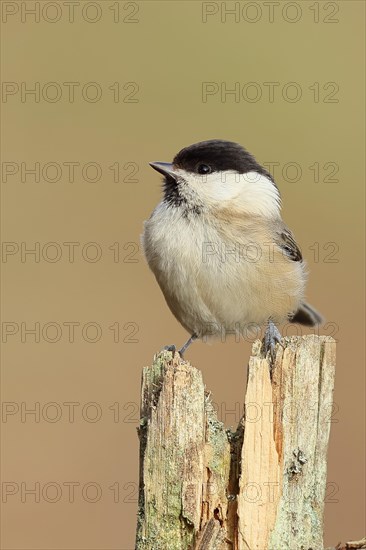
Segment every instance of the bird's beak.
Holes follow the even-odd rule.
[[[173,166],[171,163],[159,162],[149,162],[150,166],[157,171],[165,176],[171,177],[176,181],[177,175],[178,174],[174,171]]]

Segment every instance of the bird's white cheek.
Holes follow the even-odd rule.
[[[185,182],[181,189],[181,193],[192,201],[198,200],[209,208],[211,206],[217,209],[217,206],[233,208],[247,214],[263,216],[278,216],[280,212],[280,195],[274,183],[267,177],[254,171],[243,174],[233,171],[215,172],[205,175],[194,174],[179,170],[177,173]]]
[[[209,204],[211,203],[215,204],[229,201],[237,197],[241,189],[240,174],[233,172],[214,172],[214,173],[202,176],[195,177],[195,185],[198,193],[205,198],[205,202]]]
[[[214,205],[231,206],[248,214],[264,216],[275,216],[279,215],[280,209],[280,195],[275,185],[270,179],[263,175],[256,172],[251,172],[244,174],[240,174],[236,172],[217,172],[207,176],[205,181],[200,181],[202,195],[205,203]]]

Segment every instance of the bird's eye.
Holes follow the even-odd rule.
[[[208,174],[212,172],[212,170],[210,166],[205,164],[199,164],[197,167],[197,172],[200,174],[205,175],[203,174]]]

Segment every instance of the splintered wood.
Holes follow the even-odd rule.
[[[228,430],[219,421],[203,382],[201,372],[175,354],[164,350],[155,357],[152,366],[144,368],[142,377],[140,436],[140,476],[138,520],[136,542],[136,550],[301,550],[323,550],[323,516],[326,481],[326,457],[332,411],[335,362],[335,342],[332,338],[312,336],[284,338],[282,347],[278,345],[273,369],[261,354],[261,342],[255,341],[250,359],[243,417],[235,433]]]

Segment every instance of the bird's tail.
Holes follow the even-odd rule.
[[[306,303],[302,303],[299,308],[296,312],[291,318],[291,322],[298,323],[307,326],[315,326],[321,324],[324,320],[320,313],[316,311],[313,307]]]

